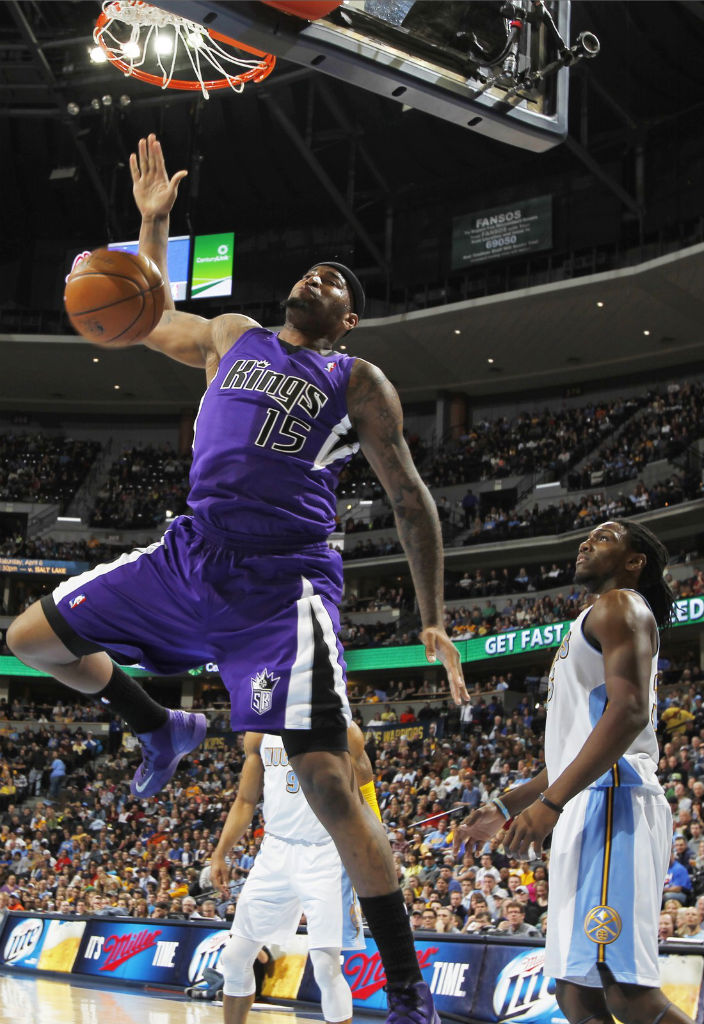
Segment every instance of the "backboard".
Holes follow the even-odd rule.
[[[334,77],[500,141],[534,151],[543,151],[562,141],[567,131],[568,66],[583,56],[595,56],[578,45],[569,48],[570,0],[518,0],[504,4],[499,0],[346,0],[324,17],[309,22],[261,2],[245,0],[158,0],[157,5],[278,57]]]

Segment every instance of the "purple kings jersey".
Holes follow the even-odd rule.
[[[325,355],[281,341],[276,334],[260,327],[247,330],[225,355],[202,400],[195,425],[189,501],[197,525],[214,538],[252,548],[292,547],[324,540],[334,527],[336,511],[335,489],[341,469],[359,447],[347,411],[346,390],[354,358],[334,351]]]

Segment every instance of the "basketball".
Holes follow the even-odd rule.
[[[162,275],[154,261],[142,254],[101,248],[94,251],[74,268],[67,280],[64,295],[64,302],[67,314],[74,329],[86,339],[100,345],[122,347],[141,341],[149,335],[160,319],[163,312],[165,299]]]

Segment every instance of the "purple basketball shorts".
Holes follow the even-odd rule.
[[[160,541],[62,582],[52,594],[59,615],[79,637],[106,650],[121,664],[137,664],[158,674],[176,674],[208,662],[216,662],[231,699],[232,729],[276,732],[285,729],[325,729],[335,722],[344,730],[351,718],[346,692],[346,669],[340,641],[338,605],[342,589],[341,557],[323,542],[304,547],[293,553],[254,553],[217,547],[199,533],[190,516],[178,518]]]

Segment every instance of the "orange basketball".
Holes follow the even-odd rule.
[[[74,268],[67,281],[64,294],[66,312],[74,329],[86,339],[99,345],[126,346],[142,340],[150,334],[162,316],[165,299],[162,275],[154,261],[144,255],[100,247]]]

